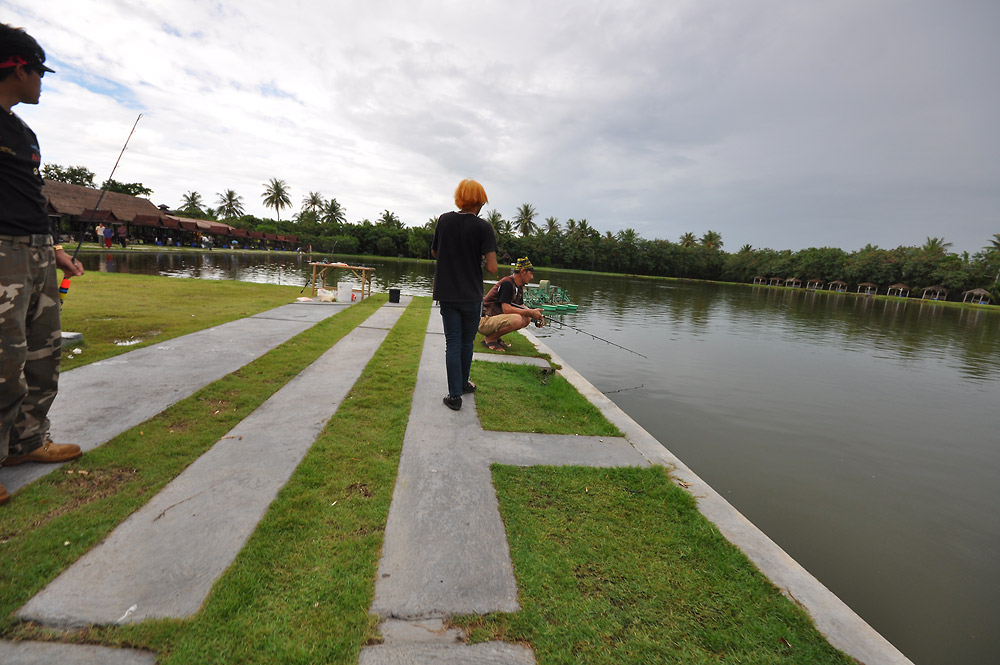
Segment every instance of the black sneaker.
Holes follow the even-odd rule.
[[[462,391],[463,394],[476,393],[476,385],[470,381],[467,381],[465,385],[463,386]]]
[[[443,403],[449,408],[456,411],[460,410],[462,406],[462,397],[451,397],[450,395],[443,398]]]

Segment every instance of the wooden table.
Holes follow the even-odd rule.
[[[312,294],[314,297],[317,293],[317,277],[321,278],[322,288],[326,289],[326,274],[329,269],[334,268],[342,268],[351,270],[354,274],[361,282],[362,299],[371,296],[371,286],[372,274],[376,269],[372,267],[356,266],[351,266],[344,263],[336,263],[310,262],[309,265],[313,267],[312,282]]]

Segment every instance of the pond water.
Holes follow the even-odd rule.
[[[603,276],[541,270],[536,274],[567,289],[581,308],[562,317],[567,323],[649,356],[646,360],[555,324],[536,331],[545,341],[917,664],[995,662],[1000,643],[996,628],[1000,596],[1000,312],[937,306],[916,301],[874,299],[845,294]],[[269,255],[141,254],[81,255],[87,269],[302,285],[311,272],[306,257]],[[405,261],[364,262],[375,267],[374,291],[400,288],[404,294],[430,295],[433,266]]]

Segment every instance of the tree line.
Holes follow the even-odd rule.
[[[890,284],[902,283],[915,290],[940,285],[950,290],[952,299],[961,299],[961,291],[982,287],[992,294],[994,303],[1000,303],[1000,233],[995,234],[980,251],[973,254],[949,252],[951,245],[942,238],[928,238],[922,246],[902,246],[886,250],[870,244],[853,252],[827,246],[796,251],[744,246],[734,253],[725,252],[722,235],[710,229],[699,236],[688,231],[675,241],[643,238],[632,228],[602,234],[583,219],[568,219],[563,223],[553,216],[542,219],[532,204],[524,203],[507,219],[496,209],[486,211],[483,216],[496,232],[500,257],[528,256],[539,266],[642,275],[750,283],[758,276],[846,282],[852,287],[867,281],[879,285],[883,293]],[[219,220],[238,228],[298,236],[302,248],[311,247],[315,252],[376,255],[390,257],[429,258],[436,217],[421,225],[406,227],[396,214],[387,209],[373,222],[366,218],[349,224],[346,210],[337,200],[312,191],[303,197],[299,210],[282,221],[281,211],[293,208],[291,190],[283,180],[273,178],[263,185],[262,202],[275,210],[277,219],[263,219],[245,213],[243,197],[231,189],[217,193],[214,207],[195,191],[186,192],[177,211],[191,217]],[[44,177],[70,182],[69,177],[90,174],[89,186],[93,186],[93,174],[82,167],[44,166]],[[152,192],[138,183],[120,185],[147,193]]]

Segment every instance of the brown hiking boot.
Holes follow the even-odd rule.
[[[10,495],[2,484],[0,484],[0,505],[5,504],[10,499]]]
[[[3,462],[3,466],[10,466],[28,462],[55,463],[68,461],[80,457],[82,452],[79,446],[74,444],[57,444],[48,439],[42,446],[27,454],[20,456],[8,456]]]

